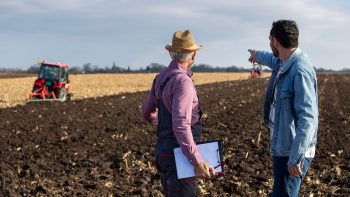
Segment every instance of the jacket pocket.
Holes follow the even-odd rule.
[[[293,103],[293,93],[288,91],[284,91],[282,90],[279,96],[280,101],[279,105],[280,103],[279,109],[281,110],[279,116],[279,131],[283,131],[278,134],[278,136],[276,144],[276,150],[281,153],[285,154],[285,153],[290,151],[292,144],[293,139],[295,135],[294,129],[295,125],[294,125],[292,109]]]
[[[293,96],[293,93],[289,91],[282,90],[280,96],[280,98],[289,98]]]
[[[293,93],[288,91],[281,91],[280,97],[281,101],[282,109],[282,113],[289,113],[291,114],[288,114],[292,116],[291,111],[293,103],[292,102]]]

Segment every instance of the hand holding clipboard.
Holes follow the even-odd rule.
[[[216,140],[217,141],[211,141],[198,143],[197,146],[198,151],[202,157],[203,160],[210,165],[215,169],[216,174],[222,174],[223,172],[223,165],[222,158],[221,145],[220,141]],[[180,147],[174,149],[175,160],[176,164],[178,179],[186,178],[191,177],[195,177],[194,167],[191,165],[187,158],[183,153]]]
[[[216,173],[214,168],[206,162],[204,161],[202,161],[202,162],[196,165],[194,165],[194,168],[195,176],[199,178],[210,178],[210,177],[215,175]]]

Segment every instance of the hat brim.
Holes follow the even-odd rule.
[[[204,46],[200,45],[194,45],[190,47],[184,48],[176,47],[171,44],[167,44],[165,47],[166,50],[176,52],[182,53],[181,52],[185,53],[188,52],[193,52],[198,50],[202,48]]]

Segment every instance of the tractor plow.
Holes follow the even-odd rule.
[[[59,102],[63,102],[67,100],[61,99],[31,99],[33,100],[28,100],[27,103],[38,102],[57,102],[55,101]]]

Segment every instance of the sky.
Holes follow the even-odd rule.
[[[350,64],[348,60],[350,39],[350,0],[266,0],[262,1],[244,0],[43,0],[0,0],[0,67],[11,68],[27,68],[40,60],[46,60],[64,63],[74,66],[81,66],[87,62],[101,67],[110,66],[115,62],[118,66],[135,69],[146,66],[154,62],[168,65],[170,61],[169,53],[163,48],[166,44],[171,43],[173,33],[178,30],[189,29],[194,35],[197,43],[202,44],[203,48],[197,53],[196,65],[203,63],[215,66],[226,67],[234,65],[247,68],[252,65],[247,61],[249,57],[247,50],[251,48],[270,51],[268,36],[272,22],[281,19],[288,19],[295,20],[300,28],[299,45],[302,50],[307,53],[315,67],[338,70],[344,68],[350,68]]]

